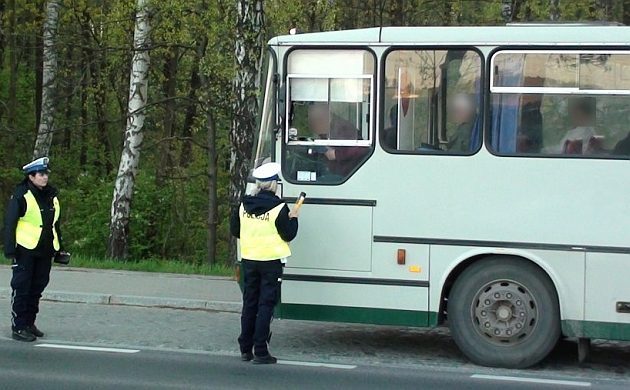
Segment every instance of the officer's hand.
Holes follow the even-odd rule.
[[[295,208],[291,210],[290,209],[289,215],[289,219],[298,218],[299,214],[299,209],[296,210]]]

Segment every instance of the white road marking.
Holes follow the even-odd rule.
[[[278,360],[277,364],[290,365],[298,366],[315,367],[322,367],[327,368],[340,369],[351,370],[356,368],[358,366],[354,365],[334,364],[326,363],[308,362],[296,361]]]
[[[533,383],[555,385],[574,386],[581,387],[590,387],[592,383],[588,382],[572,381],[560,380],[556,380],[533,378],[518,377],[506,376],[501,376],[489,375],[475,374],[470,377],[476,379],[477,379],[518,382]]]
[[[73,345],[51,344],[37,344],[36,347],[72,350],[90,351],[103,352],[122,353],[131,354],[139,352],[141,350],[133,349],[108,348],[101,347],[97,347],[79,346]]]

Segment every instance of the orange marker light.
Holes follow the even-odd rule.
[[[406,250],[404,249],[398,249],[397,254],[397,264],[402,265],[404,265],[406,262]]]

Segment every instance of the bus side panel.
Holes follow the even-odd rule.
[[[591,253],[587,253],[586,274],[585,322],[578,324],[570,324],[577,328],[576,335],[586,337],[625,340],[630,340],[630,312],[626,309],[618,309],[618,304],[625,306],[624,303],[630,305],[630,254]]]
[[[400,280],[407,280],[411,282],[428,281],[430,272],[429,257],[429,245],[390,243],[375,242],[372,246],[372,276],[376,278],[384,278]],[[399,265],[399,250],[402,257]],[[423,303],[428,306],[428,301]]]
[[[280,309],[281,318],[324,321],[362,323],[389,325],[414,326],[422,327],[428,325],[430,315],[426,310],[426,302],[428,302],[428,288],[412,286],[383,285],[348,283],[336,283],[284,280],[282,287],[282,301]]]
[[[299,227],[298,235],[291,243],[292,256],[287,260],[287,269],[294,268],[317,270],[336,270],[369,272],[371,265],[372,217],[373,207],[356,206],[307,204],[300,210]]]

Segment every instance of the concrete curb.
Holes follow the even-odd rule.
[[[198,310],[216,311],[237,313],[241,313],[241,302],[210,301],[195,299],[137,296],[106,294],[51,291],[47,292],[43,293],[42,299],[46,301],[70,303],[77,303],[133,306],[171,308],[177,309]],[[0,299],[10,299],[11,295],[11,290],[7,289],[0,289]]]
[[[52,272],[83,273],[94,273],[101,274],[122,275],[147,276],[158,278],[196,279],[214,281],[212,280],[225,281],[235,281],[234,276],[216,276],[210,275],[188,274],[168,273],[158,272],[136,271],[109,269],[83,268],[79,267],[75,267],[53,264]],[[0,269],[10,270],[12,266],[5,264],[0,264]]]

